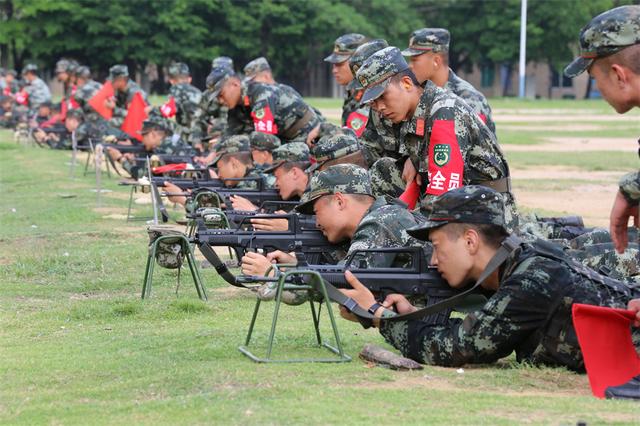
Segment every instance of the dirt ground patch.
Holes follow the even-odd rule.
[[[560,114],[554,115],[547,112],[544,114],[523,115],[511,113],[504,114],[494,114],[493,117],[499,128],[500,123],[515,122],[556,122],[566,120],[570,122],[576,122],[576,121],[589,123],[596,122],[638,122],[638,117],[634,115],[626,116],[628,115],[613,116],[609,115],[583,114],[579,115],[573,114]],[[588,111],[592,113],[594,111]]]
[[[608,227],[608,219],[611,207],[616,191],[615,185],[577,185],[561,191],[527,190],[515,190],[515,195],[516,201],[519,205],[533,209],[543,209],[561,212],[568,215],[582,215],[586,226],[591,226]]]
[[[634,153],[638,150],[638,142],[634,139],[630,138],[578,137],[565,137],[555,136],[553,137],[544,137],[545,143],[530,145],[501,144],[505,151],[534,152],[573,152],[596,151],[614,151]]]
[[[519,168],[511,171],[512,178],[526,180],[549,180],[550,176],[555,180],[568,180],[601,181],[608,181],[617,182],[621,175],[621,172],[607,171],[586,171],[582,169],[562,166],[538,166],[540,167],[523,168]]]

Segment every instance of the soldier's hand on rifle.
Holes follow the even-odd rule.
[[[633,216],[634,227],[640,225],[638,205],[631,205],[620,191],[618,191],[610,216],[610,233],[617,252],[622,253],[626,248],[628,244],[628,226],[629,218]]]
[[[179,194],[185,192],[181,188],[174,184],[168,181],[164,181],[165,192],[169,194]],[[179,204],[185,206],[187,197],[183,195],[167,195],[168,200],[174,203]]]
[[[117,149],[111,147],[107,147],[107,153],[111,158],[111,159],[115,161],[119,161],[123,156]]]
[[[258,218],[254,219],[251,219],[251,224],[255,230],[264,231],[285,231],[289,229],[289,224],[287,219],[265,219]]]
[[[258,207],[252,203],[246,198],[241,196],[231,195],[230,199],[234,210],[249,211],[257,211]]]
[[[627,309],[632,311],[635,312],[636,317],[635,318],[635,322],[634,320],[633,326],[638,327],[640,327],[640,299],[634,299],[629,302],[628,307]]]
[[[280,250],[276,250],[267,254],[267,258],[271,263],[280,264],[297,264],[297,259],[294,253],[286,253]]]
[[[345,277],[347,281],[353,289],[339,289],[342,293],[355,301],[362,309],[367,310],[377,302],[370,290],[366,287],[349,271],[345,271]],[[352,321],[358,321],[356,316],[341,306],[340,311],[341,316],[346,319]],[[380,308],[376,311],[375,315],[379,317],[383,309]]]
[[[274,262],[270,261],[267,257],[258,253],[252,252],[248,252],[241,258],[241,270],[244,275],[248,275],[265,276],[267,270],[271,267]],[[274,274],[273,270],[270,275]]]
[[[389,294],[385,299],[381,305],[387,309],[393,310],[399,314],[403,314],[412,312],[417,310],[406,298],[406,297],[400,294]]]

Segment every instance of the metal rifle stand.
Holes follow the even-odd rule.
[[[92,163],[91,158],[93,155],[95,158],[95,153],[96,147],[101,144],[99,144],[95,146],[94,145],[91,139],[89,139],[89,148],[90,148],[87,154],[83,176],[87,175],[89,171],[89,164]],[[111,175],[110,168],[108,160],[105,164],[106,169],[108,177],[111,178]],[[95,160],[92,162],[95,164]]]
[[[72,145],[72,157],[70,165],[70,177],[71,179],[75,179],[75,170],[77,159],[77,144],[76,131],[74,130],[71,135]]]
[[[153,224],[156,225],[158,224],[158,201],[156,197],[157,196],[156,192],[153,187],[151,182],[152,178],[152,173],[150,163],[150,159],[148,155],[146,158],[146,166],[149,182],[152,201],[153,211]]]
[[[152,285],[153,274],[158,244],[163,241],[170,243],[178,242],[180,243],[193,279],[196,290],[199,298],[204,301],[208,301],[206,293],[193,252],[190,242],[185,235],[164,235],[156,239],[149,250],[145,272],[141,297],[143,299],[150,297]],[[182,265],[178,269],[178,286],[176,289],[176,295],[177,295],[180,282],[180,269]]]
[[[97,192],[97,208],[101,207],[101,193],[111,192],[111,190],[106,189],[102,189],[101,184],[101,178],[102,166],[101,166],[104,154],[102,146],[98,145],[96,148],[94,156],[95,163],[96,183],[96,189],[91,190]]]
[[[351,362],[351,357],[344,352],[328,295],[322,278],[316,271],[297,271],[293,270],[285,273],[279,277],[271,328],[267,344],[267,349],[265,357],[258,357],[249,350],[249,346],[260,306],[261,300],[257,299],[247,336],[244,345],[238,347],[239,351],[255,362],[264,363],[285,363],[318,362],[326,363],[341,362]],[[316,339],[318,346],[326,348],[338,357],[275,359],[271,358],[280,306],[282,302],[282,294],[284,290],[309,291],[309,300]],[[322,302],[326,303],[326,308],[330,321],[336,343],[335,347],[324,341],[320,333],[319,325],[320,319],[320,307]],[[309,283],[301,285],[286,283],[287,278],[293,276],[309,277]],[[312,297],[314,292],[319,292],[322,298],[317,312]]]

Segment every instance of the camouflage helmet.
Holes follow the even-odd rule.
[[[174,78],[184,76],[188,76],[190,75],[190,71],[189,67],[186,63],[180,62],[173,62],[168,68],[168,74],[170,78]]]
[[[422,28],[413,32],[410,38],[408,48],[401,52],[406,56],[415,56],[430,52],[449,52],[450,34],[446,29],[438,28]]]
[[[166,133],[171,133],[171,125],[168,120],[163,117],[159,114],[150,114],[148,118],[144,120],[142,128],[140,132],[141,134],[145,134],[149,132],[154,130],[158,130],[162,131]]]
[[[68,59],[61,59],[56,62],[54,73],[55,74],[67,72],[68,72],[70,64]]]
[[[390,46],[374,53],[367,59],[363,63],[360,69],[357,71],[356,76],[365,91],[361,99],[362,104],[369,103],[382,95],[389,82],[389,78],[410,68],[397,47]]]
[[[123,77],[127,78],[129,77],[129,73],[128,68],[126,65],[122,64],[116,64],[109,69],[109,78],[110,80],[114,80],[116,78]]]
[[[236,73],[232,69],[228,68],[215,67],[217,68],[213,68],[206,80],[207,88],[213,92],[212,95],[217,98],[225,82],[229,79],[236,76]]]
[[[430,230],[443,226],[449,223],[488,224],[500,226],[506,231],[508,230],[505,215],[505,201],[501,194],[490,188],[483,186],[469,185],[459,188],[453,189],[437,197],[431,204],[431,209],[426,216],[426,222],[407,230],[411,236],[424,240],[428,240]]]
[[[290,142],[277,148],[272,152],[273,160],[272,165],[264,170],[266,172],[271,172],[273,171],[285,163],[290,162],[299,162],[306,163],[310,162],[310,152],[308,146],[302,142]]]
[[[246,64],[243,70],[244,74],[247,79],[252,79],[259,73],[265,71],[271,71],[271,68],[266,58],[260,57],[253,60]]]
[[[335,64],[345,62],[355,51],[358,47],[366,41],[366,37],[364,35],[356,33],[349,33],[351,34],[346,34],[339,37],[335,40],[333,53],[325,58],[324,61]]]
[[[75,69],[75,73],[77,77],[85,79],[89,79],[91,77],[91,73],[89,67],[82,65],[80,65]]]
[[[371,56],[372,54],[389,46],[386,40],[382,39],[375,39],[359,46],[349,59],[349,66],[354,78],[348,83],[347,88],[351,90],[358,90],[362,88],[361,84],[355,77],[357,72],[365,60]]]
[[[220,56],[213,59],[211,64],[211,68],[225,68],[232,69],[233,71],[234,65],[233,60],[229,57],[225,56]]]
[[[353,153],[360,151],[361,147],[355,135],[342,133],[341,134],[329,135],[322,137],[315,145],[312,150],[312,153],[316,161],[312,166],[307,169],[307,173],[312,173],[328,161],[340,158]]]
[[[595,59],[605,57],[615,53],[627,47],[640,43],[640,6],[636,5],[616,7],[595,17],[581,30],[579,39],[580,45],[580,56],[564,68],[564,74],[568,77],[575,77],[588,69]]]
[[[155,242],[162,237],[162,239],[156,244],[155,259],[160,266],[170,269],[177,269],[181,267],[183,263],[185,254],[184,239],[184,234],[168,225],[152,225],[147,228],[150,241],[149,246],[150,255]]]
[[[296,208],[297,211],[304,214],[313,214],[313,207],[315,200],[323,196],[337,193],[357,195],[356,194],[373,196],[371,184],[368,172],[364,168],[351,164],[339,164],[330,167],[318,173],[314,174],[311,178],[309,186],[302,196],[299,204]]]
[[[80,121],[84,121],[84,114],[82,109],[80,108],[75,108],[73,109],[69,109],[66,114],[66,119],[70,118],[74,118]]]
[[[275,135],[254,131],[249,135],[250,141],[250,148],[253,150],[268,151],[272,151],[281,146],[281,142],[279,138]]]
[[[246,152],[250,152],[250,148],[249,137],[246,135],[234,135],[225,138],[218,143],[215,147],[216,156],[213,160],[209,165],[211,167],[215,167],[218,162],[224,155],[231,154]]]
[[[22,70],[22,75],[24,75],[30,72],[37,74],[38,70],[38,66],[32,63],[28,63]]]

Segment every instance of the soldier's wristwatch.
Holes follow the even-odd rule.
[[[375,313],[378,309],[382,307],[382,306],[380,303],[376,302],[368,309],[368,311],[371,315],[375,315]]]

